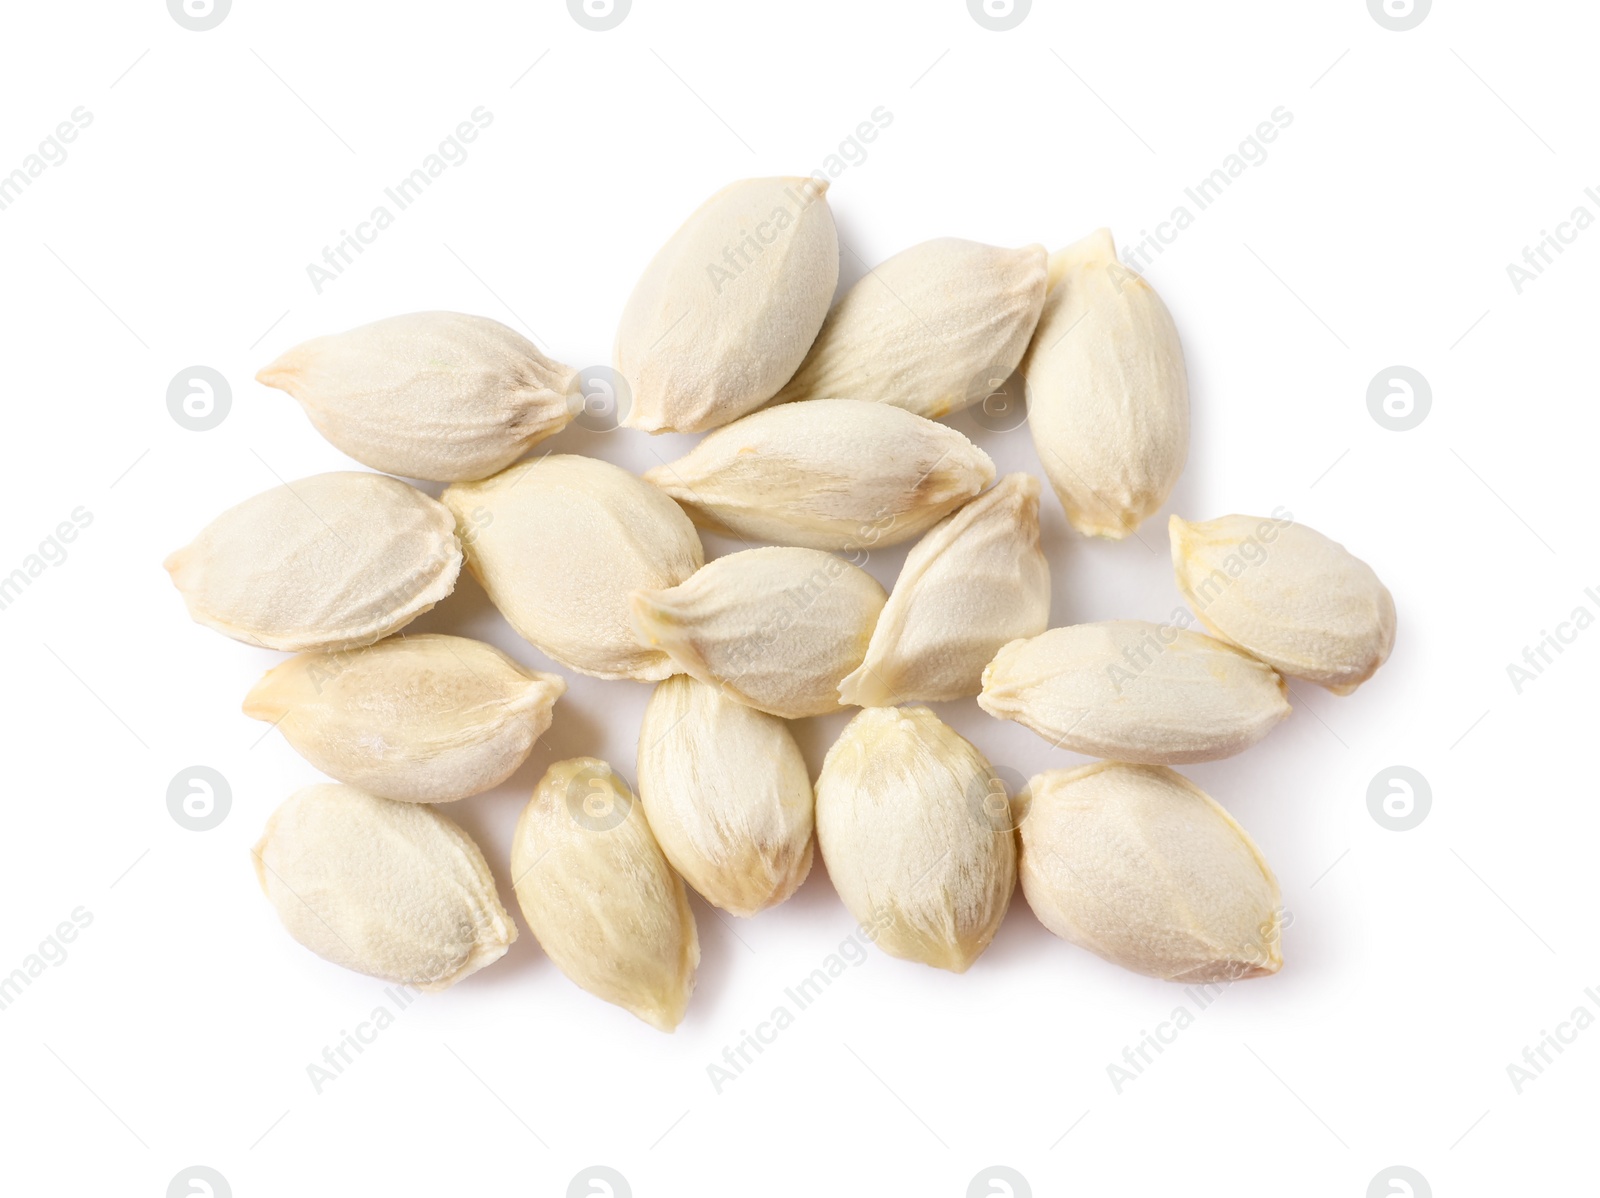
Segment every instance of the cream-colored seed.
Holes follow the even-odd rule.
[[[258,381],[289,393],[302,404],[315,427],[336,447],[367,466],[408,477],[448,482],[483,478],[509,465],[535,444],[565,427],[578,407],[575,370],[547,358],[527,339],[493,319],[451,312],[421,312],[387,319],[295,346],[257,374]]]
[[[1287,675],[1312,681],[1338,694],[1350,694],[1387,659],[1393,647],[1397,620],[1393,598],[1371,568],[1337,543],[1306,526],[1281,519],[1234,515],[1192,524],[1173,516],[1169,523],[1174,566],[1180,590],[1206,628]]]
[[[370,644],[406,625],[453,591],[463,557],[450,512],[422,492],[384,474],[337,472],[317,475],[261,493],[219,515],[187,546],[169,555],[164,564],[195,620],[238,640],[270,649],[336,651]]]
[[[633,624],[639,643],[668,654],[678,669],[761,711],[784,718],[799,718],[839,709],[838,683],[862,662],[872,630],[887,596],[871,575],[839,558],[815,550],[764,546],[714,559],[681,585],[661,590],[640,590],[632,596]]]
[[[632,408],[624,423],[653,433],[702,431],[738,418],[770,399],[799,366],[824,319],[837,284],[839,259],[836,226],[825,198],[828,182],[802,178],[756,178],[733,183],[706,201],[662,247],[637,283],[624,310],[615,342],[614,364],[632,387]]]
[[[1103,762],[1077,769],[1049,771],[1030,780],[1021,834],[1020,876],[1026,900],[1041,922],[1055,934],[1125,968],[1156,977],[1185,982],[1221,982],[1276,973],[1281,966],[1279,886],[1261,854],[1242,828],[1212,799],[1186,779],[1166,767]]]
[[[675,586],[703,564],[703,548],[693,524],[670,498],[629,472],[607,462],[574,455],[555,455],[516,465],[482,482],[452,485],[441,498],[460,524],[469,569],[518,633],[563,666],[601,678],[657,680],[677,672],[664,653],[636,642],[628,618],[628,595],[636,589]]]
[[[875,628],[863,664],[840,684],[842,702],[873,707],[913,701],[948,701],[978,693],[984,667],[1007,641],[1044,632],[1049,620],[1050,572],[1039,542],[1039,483],[1031,475],[1012,473],[929,531],[911,550]]]
[[[820,399],[768,408],[711,433],[680,460],[649,470],[644,476],[678,501],[701,528],[740,537],[827,550],[892,545],[919,535],[981,491],[995,476],[990,457],[953,429],[887,404],[848,399]]]
[[[816,788],[818,841],[830,877],[846,908],[882,949],[891,955],[963,973],[988,946],[1004,917],[1016,882],[1016,851],[1011,810],[1004,786],[982,754],[924,707],[864,709],[851,720],[827,755]]]
[[[662,1031],[672,1031],[681,1021],[693,988],[699,956],[697,931],[682,879],[671,868],[656,841],[641,805],[605,762],[589,757],[555,762],[541,780],[517,824],[512,849],[512,870],[517,900],[531,931],[551,960],[578,986],[627,1010]]]
[[[253,852],[258,881],[293,938],[327,961],[368,975],[430,991],[442,990],[504,955],[517,934],[515,924],[498,899],[495,882],[479,848],[458,826],[431,807],[390,801],[345,785],[323,784],[300,789],[274,812]]]
[[[338,780],[391,800],[430,803],[455,801],[495,787],[516,771],[551,722],[553,705],[567,687],[560,676],[527,670],[492,646],[464,637],[428,634],[393,638],[341,654],[302,653],[267,672],[244,699],[244,714],[275,724],[288,742],[314,766]]]
[[[1169,312],[1145,280],[1119,263],[1109,230],[1102,229],[1051,256],[1051,289],[1022,368],[1029,387],[1029,425],[1041,463],[1074,528],[1083,533],[1121,539],[1162,506],[1180,475],[1187,456],[1189,433],[1188,385],[1182,350]]]
[[[668,860],[707,901],[734,914],[747,917],[787,899],[809,874],[813,853],[813,793],[805,762],[786,723],[724,695],[721,690],[683,674],[658,683],[645,709],[638,746],[638,791],[651,827]]]
[[[841,397],[887,403],[933,419],[958,411],[982,399],[1013,372],[1026,348],[1040,316],[1046,293],[1046,252],[1041,245],[1009,250],[952,237],[913,245],[870,271],[833,307],[801,367],[778,395],[778,401]]]
[[[1282,680],[1272,668],[1210,636],[1144,621],[1110,621],[1053,629],[1035,637],[1006,644],[985,670],[979,705],[996,718],[1015,720],[1058,747],[1079,753],[1137,763],[1169,765],[1216,760],[1241,752],[1261,739],[1290,712]]]

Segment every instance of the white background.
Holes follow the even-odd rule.
[[[587,31],[558,2],[448,4],[239,0],[214,30],[186,31],[157,0],[8,6],[0,83],[0,174],[17,167],[79,105],[94,121],[0,216],[8,497],[0,575],[18,567],[79,506],[94,522],[1,614],[9,796],[0,853],[0,975],[20,966],[80,906],[93,922],[0,1016],[7,1191],[160,1196],[186,1165],[218,1169],[235,1195],[562,1194],[587,1165],[619,1169],[635,1194],[962,1194],[987,1165],[1018,1169],[1036,1193],[1362,1194],[1392,1164],[1419,1170],[1437,1195],[1566,1192],[1592,1185],[1600,1030],[1587,1030],[1518,1094],[1506,1069],[1600,985],[1594,926],[1593,681],[1600,631],[1586,631],[1518,695],[1505,668],[1600,586],[1593,536],[1595,274],[1600,232],[1585,232],[1519,295],[1505,269],[1600,183],[1592,137],[1594,12],[1584,4],[1447,3],[1408,33],[1385,30],[1362,4],[1045,3],[1010,33],[983,29],[956,0],[636,3],[617,29]],[[1189,467],[1168,509],[1192,518],[1285,508],[1370,561],[1396,595],[1401,631],[1392,661],[1347,699],[1296,683],[1294,717],[1240,758],[1185,770],[1244,823],[1276,869],[1292,919],[1279,976],[1233,986],[1120,1094],[1106,1068],[1188,999],[1178,987],[1124,972],[1045,933],[1019,896],[989,952],[963,977],[871,953],[718,1094],[706,1070],[853,930],[820,865],[791,903],[744,922],[695,904],[704,954],[688,1019],[669,1037],[577,989],[524,933],[504,961],[411,1007],[319,1095],[306,1068],[385,1000],[383,984],[327,965],[288,939],[257,889],[248,853],[271,809],[318,774],[238,703],[277,657],[192,624],[159,563],[223,509],[282,480],[352,465],[253,372],[292,343],[399,312],[442,307],[494,316],[576,367],[604,362],[627,291],[654,250],[702,199],[733,178],[814,170],[880,105],[894,120],[829,192],[845,248],[841,286],[904,246],[936,235],[1056,247],[1104,223],[1128,246],[1282,105],[1290,128],[1145,271],[1172,309],[1188,354],[1195,428]],[[504,887],[510,828],[543,768],[558,757],[599,754],[631,780],[644,686],[570,676],[553,728],[510,783],[449,810],[481,842]],[[1045,494],[1056,624],[1116,617],[1168,619],[1176,605],[1161,514],[1123,544],[1083,542]],[[495,118],[470,151],[321,295],[305,270],[481,104]],[[1024,775],[1079,761],[963,702],[939,710],[998,763]],[[483,636],[542,670],[553,666],[513,635],[465,576],[457,594],[410,628]],[[168,782],[200,763],[230,780],[232,810],[212,832],[185,831],[166,811]],[[227,377],[233,408],[217,429],[191,433],[167,414],[168,382],[197,363]],[[1434,405],[1419,428],[1394,433],[1368,414],[1367,385],[1395,363],[1425,375]],[[1368,814],[1368,784],[1396,763],[1427,777],[1433,808],[1414,831],[1389,831]],[[691,440],[567,431],[550,445],[644,469]],[[993,435],[955,418],[1005,469],[1039,470],[1026,430]],[[813,772],[845,716],[798,726]],[[904,548],[874,554],[869,569],[892,584]]]

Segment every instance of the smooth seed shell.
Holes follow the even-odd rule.
[[[1282,680],[1273,669],[1214,637],[1144,621],[1108,621],[1053,629],[1035,637],[1006,644],[984,672],[979,705],[994,717],[1016,721],[1062,749],[1143,764],[1177,764],[1215,760],[1236,754],[1256,743],[1291,712]]]
[[[985,453],[953,429],[889,405],[850,399],[820,399],[765,409],[709,434],[683,458],[648,471],[644,477],[682,504],[695,523],[708,530],[749,539],[828,550],[892,545],[919,535],[981,491],[994,477],[994,465]]]
[[[1287,675],[1312,681],[1340,695],[1352,692],[1381,666],[1392,650],[1397,627],[1394,600],[1370,566],[1327,537],[1305,526],[1282,519],[1232,515],[1193,524],[1172,516],[1169,525],[1175,571],[1180,589],[1206,629]]]
[[[281,805],[269,820],[253,853],[258,881],[293,939],[328,961],[357,972],[430,991],[442,990],[504,955],[518,933],[498,898],[495,882],[479,848],[458,826],[429,806],[388,801],[343,784],[320,784],[302,789]]]
[[[851,915],[890,955],[963,973],[988,946],[1004,917],[1017,880],[1014,826],[1005,787],[981,753],[924,707],[864,709],[852,719],[828,753],[817,783],[817,837],[830,878]]]
[[[703,564],[703,546],[691,522],[672,500],[636,476],[606,461],[573,455],[555,455],[516,465],[484,481],[451,485],[441,498],[460,524],[469,569],[518,633],[560,664],[580,672],[607,679],[659,680],[677,671],[662,651],[641,646],[634,638],[628,617],[628,595],[639,588],[671,587],[692,575]]]
[[[589,757],[555,762],[541,780],[517,824],[512,849],[512,870],[518,902],[531,931],[551,960],[578,986],[627,1010],[658,1029],[670,1032],[681,1022],[693,987],[699,952],[696,927],[682,880],[673,872],[652,833],[641,805],[605,762]]]
[[[1039,544],[1039,483],[1031,475],[1011,474],[929,531],[910,551],[875,628],[863,664],[840,684],[843,703],[878,707],[912,701],[948,701],[977,694],[985,666],[1009,640],[1040,634],[1048,625],[1051,590],[1049,568]]]
[[[632,597],[633,626],[640,644],[665,652],[682,671],[761,711],[791,720],[839,709],[838,683],[862,662],[874,626],[887,595],[869,574],[832,555],[809,549],[765,547],[728,554],[707,564],[684,583],[668,589],[636,592]]]
[[[859,280],[830,311],[803,364],[778,395],[777,402],[842,397],[890,404],[929,418],[940,418],[979,401],[1012,373],[1027,347],[1045,301],[1047,254],[1041,245],[1009,250],[953,237],[922,242],[888,259]]]
[[[302,653],[267,672],[245,698],[244,713],[273,724],[308,762],[338,780],[391,800],[428,803],[450,802],[491,789],[514,773],[551,722],[553,705],[567,688],[560,676],[527,670],[489,644],[462,637],[429,634],[394,638],[341,654]]]
[[[217,516],[188,546],[169,555],[164,564],[195,620],[238,640],[270,649],[336,651],[370,644],[406,625],[453,591],[463,556],[449,511],[422,492],[385,474],[337,472],[313,476],[263,492]]]
[[[616,368],[632,385],[632,408],[624,423],[650,432],[706,430],[736,419],[769,400],[799,366],[823,321],[836,288],[839,262],[837,232],[825,196],[828,182],[801,178],[757,178],[733,183],[706,201],[662,247],[638,281],[622,315],[613,352]]]
[[[336,447],[367,466],[408,477],[448,482],[483,478],[509,465],[537,443],[565,427],[577,409],[574,369],[546,358],[529,340],[493,319],[452,312],[422,312],[389,318],[339,334],[315,338],[292,348],[257,374],[257,381],[289,393],[302,404],[315,427]]]
[[[1055,934],[1129,970],[1176,982],[1222,982],[1276,973],[1281,966],[1280,891],[1270,868],[1244,830],[1209,796],[1180,775],[1164,767],[1101,762],[1078,769],[1049,771],[1030,779],[1021,836],[1020,876],[1026,900],[1042,923]]]
[[[671,864],[709,902],[736,915],[749,916],[786,900],[809,874],[813,855],[813,792],[804,760],[787,723],[726,696],[720,690],[684,674],[658,683],[646,707],[640,731],[638,753],[638,792],[653,832]]]
[[[1169,312],[1145,279],[1120,265],[1109,231],[1103,229],[1051,256],[1051,289],[1022,368],[1029,386],[1029,425],[1041,463],[1074,528],[1085,534],[1122,539],[1165,503],[1186,462],[1189,434],[1188,385],[1182,350]]]

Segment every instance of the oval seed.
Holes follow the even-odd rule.
[[[1012,639],[1037,635],[1047,627],[1050,602],[1050,569],[1039,545],[1039,483],[1031,475],[1012,473],[931,530],[911,549],[872,635],[865,661],[839,685],[842,702],[867,706],[893,705],[910,701],[946,701],[977,694],[986,664]]]
[[[851,720],[827,755],[816,787],[818,840],[828,872],[845,906],[878,945],[891,955],[963,973],[988,946],[1004,917],[1015,885],[1015,840],[1004,786],[981,753],[924,707],[863,709]]]
[[[336,447],[367,466],[408,477],[446,482],[483,478],[514,462],[530,448],[565,427],[575,413],[576,370],[547,358],[527,339],[493,319],[452,312],[421,312],[389,318],[338,334],[319,337],[293,347],[256,375],[259,382],[287,392],[301,403],[316,428]]]
[[[995,718],[1015,720],[1058,747],[1085,754],[1144,764],[1176,764],[1216,760],[1235,754],[1256,743],[1290,713],[1283,681],[1272,668],[1213,637],[1143,621],[1110,621],[1059,628],[1005,645],[985,670],[979,704]]]
[[[1102,229],[1051,256],[1051,289],[1022,368],[1029,386],[1029,424],[1040,461],[1073,527],[1086,534],[1122,539],[1165,503],[1186,462],[1189,434],[1188,386],[1183,354],[1170,314],[1145,279],[1119,264],[1109,230]]]
[[[1053,933],[1129,970],[1175,981],[1218,982],[1274,974],[1281,966],[1280,892],[1272,872],[1248,835],[1215,801],[1182,776],[1165,767],[1103,762],[1072,770],[1047,771],[1029,780],[1026,817],[1021,824],[1020,874],[1025,898],[1042,923]]]
[[[361,973],[429,991],[442,990],[504,955],[518,932],[499,900],[495,883],[480,850],[459,827],[430,807],[381,799],[349,786],[323,783],[298,791],[275,811],[253,851],[258,881],[290,934],[301,944],[330,962]]]
[[[838,710],[840,681],[860,664],[886,595],[882,587],[867,573],[834,556],[805,548],[765,547],[733,553],[708,563],[682,584],[664,590],[638,591],[631,597],[634,628],[640,643],[665,652],[679,669],[766,713],[790,719]]]
[[[188,546],[171,554],[164,563],[194,619],[240,641],[272,649],[335,651],[371,644],[405,625],[453,592],[462,557],[450,512],[416,488],[379,473],[339,472],[317,475],[258,494],[218,516]]]
[[[1351,693],[1386,661],[1395,643],[1396,615],[1393,597],[1369,566],[1323,534],[1289,520],[1233,515],[1191,524],[1173,516],[1169,522],[1174,566],[1180,590],[1208,630],[1290,676],[1310,680],[1340,695]]]
[[[821,399],[765,409],[709,434],[683,458],[648,471],[644,477],[678,501],[701,528],[740,537],[825,550],[893,545],[918,535],[982,490],[994,477],[993,463],[985,453],[953,429],[889,405],[849,399]]]
[[[678,675],[658,683],[646,707],[638,739],[638,792],[653,832],[671,864],[708,901],[736,915],[749,916],[786,900],[809,874],[813,853],[813,794],[807,768],[787,723],[754,709],[689,676]]]
[[[665,244],[645,270],[629,298],[618,329],[614,353],[615,367],[632,385],[632,409],[623,423],[652,433],[701,431],[736,419],[769,400],[799,366],[823,321],[837,285],[839,255],[834,219],[824,197],[829,183],[808,178],[757,178],[735,182],[707,200]]]
[[[600,678],[658,680],[677,671],[665,654],[636,642],[628,618],[628,595],[639,588],[670,587],[688,578],[703,564],[703,547],[691,522],[672,500],[636,476],[606,461],[574,455],[556,455],[518,464],[484,481],[452,485],[441,498],[462,526],[468,568],[518,633],[561,665]]]
[[[430,634],[390,638],[371,646],[338,654],[303,653],[267,672],[244,699],[244,714],[275,724],[296,751],[324,773],[378,796],[400,801],[432,803],[454,801],[493,788],[511,775],[525,760],[540,735],[550,727],[553,704],[567,689],[560,676],[527,670],[494,647],[469,638]]]
[[[641,805],[605,762],[590,757],[555,762],[542,778],[517,823],[512,850],[512,870],[518,902],[531,931],[554,963],[580,987],[625,1009],[656,1028],[670,1032],[682,1021],[693,986],[699,951],[696,927],[682,880],[672,870],[654,838]]]
[[[832,308],[800,368],[777,396],[777,402],[842,397],[890,404],[932,419],[970,407],[1011,374],[1029,343],[1045,300],[1047,254],[1041,245],[1009,250],[952,237],[923,242],[899,253],[868,272]]]

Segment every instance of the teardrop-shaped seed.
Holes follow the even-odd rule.
[[[1029,424],[1040,461],[1074,528],[1085,534],[1122,539],[1164,504],[1184,467],[1189,439],[1188,386],[1183,354],[1170,314],[1145,279],[1120,264],[1108,230],[1102,229],[1051,256],[1051,289],[1022,368],[1028,384]]]
[[[1393,597],[1370,567],[1337,543],[1306,526],[1282,519],[1232,515],[1193,524],[1172,516],[1169,525],[1175,571],[1180,590],[1207,629],[1289,676],[1310,680],[1340,695],[1351,693],[1386,661],[1393,647],[1397,620]]]
[[[578,986],[627,1010],[658,1029],[671,1032],[682,1020],[693,986],[699,951],[696,927],[682,880],[674,873],[654,838],[641,805],[607,763],[594,758],[577,758],[554,763],[540,781],[516,826],[512,851],[512,871],[518,902],[530,929],[551,960]]]
[[[1030,474],[1011,474],[932,529],[911,549],[873,633],[864,663],[839,686],[842,702],[867,706],[891,705],[911,701],[948,701],[977,694],[984,668],[999,649],[1013,639],[1038,635],[1048,626],[1050,599],[1050,572],[1039,543],[1039,483]]]
[[[1072,770],[1047,771],[1030,780],[1021,835],[1020,874],[1025,897],[1040,921],[1057,935],[1125,968],[1160,978],[1188,982],[1218,982],[1274,974],[1282,966],[1280,892],[1272,872],[1249,836],[1216,802],[1184,777],[1165,767],[1103,762]]]
[[[1223,642],[1198,633],[1142,621],[1109,621],[1059,628],[1005,645],[985,671],[979,705],[997,718],[1015,720],[1058,747],[1083,754],[1145,764],[1177,764],[1215,760],[1236,754],[1260,740],[1290,712],[1281,677],[1270,667]]]
[[[993,463],[985,453],[953,429],[889,405],[850,399],[821,399],[765,409],[709,434],[682,459],[649,470],[644,477],[678,501],[701,528],[744,538],[828,550],[892,545],[919,535],[983,489],[994,477]]]
[[[777,396],[778,401],[842,397],[890,404],[933,419],[968,407],[989,393],[983,383],[1004,381],[1020,361],[1040,316],[1046,293],[1046,252],[1040,244],[1012,250],[955,238],[940,238],[908,248],[868,272],[832,308],[800,368]]]
[[[786,900],[808,875],[813,859],[813,792],[805,763],[787,723],[735,700],[687,675],[678,675],[658,683],[643,715],[638,746],[638,791],[652,830],[668,859],[694,889],[714,905],[746,917]]]
[[[628,614],[628,595],[639,588],[671,587],[692,575],[703,563],[703,547],[691,522],[672,500],[636,476],[606,461],[574,455],[555,455],[516,465],[482,482],[455,484],[441,498],[460,524],[469,569],[517,632],[561,665],[599,678],[657,680],[677,672],[662,651],[641,646],[633,637]]]
[[[338,654],[302,653],[267,672],[244,699],[244,714],[273,723],[305,760],[336,779],[390,800],[430,803],[454,801],[495,787],[518,768],[551,722],[552,707],[567,687],[560,676],[527,670],[493,646],[463,637],[428,634],[389,638],[374,645]]]
[[[706,430],[738,418],[770,399],[796,370],[820,328],[836,288],[839,260],[835,222],[825,198],[828,182],[807,178],[756,178],[732,183],[707,200],[662,247],[636,284],[621,318],[614,349],[615,368],[632,384],[632,408],[624,423],[650,432]]]
[[[458,826],[429,806],[388,801],[346,785],[322,784],[299,790],[274,812],[253,852],[258,881],[292,937],[327,961],[368,975],[430,991],[442,990],[504,955],[518,932],[498,898],[495,882],[479,848]]]
[[[677,668],[762,711],[785,718],[799,718],[839,709],[838,683],[862,662],[874,624],[887,598],[882,587],[869,574],[832,555],[809,549],[765,547],[728,554],[705,565],[684,583],[667,589],[639,591],[632,596],[633,625],[640,643],[668,653]]]
[[[545,356],[533,343],[497,321],[467,314],[433,311],[392,317],[339,334],[318,337],[290,349],[256,375],[258,381],[289,393],[302,404],[315,427],[336,447],[369,467],[408,477],[448,482],[483,478],[512,463],[534,445],[565,427],[576,410],[576,371]]]
[[[336,651],[370,644],[400,628],[453,592],[462,557],[450,512],[422,492],[385,474],[337,472],[317,475],[258,494],[218,516],[187,546],[169,555],[164,564],[184,598],[192,618],[235,639],[271,649]]]
[[[851,720],[827,755],[816,787],[818,840],[829,875],[847,909],[879,946],[891,955],[963,973],[988,946],[1004,917],[1016,882],[1014,827],[1004,786],[982,754],[924,707],[863,709]]]

